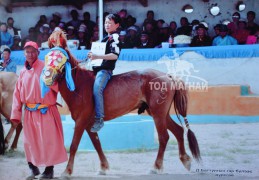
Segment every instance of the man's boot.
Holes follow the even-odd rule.
[[[40,174],[39,168],[36,166],[35,166],[30,162],[28,162],[29,167],[31,171],[31,175],[26,178],[26,180],[31,180],[35,179],[36,176]]]
[[[98,132],[104,125],[104,123],[103,118],[95,118],[95,120],[94,124],[91,129],[91,132]]]
[[[47,166],[44,171],[39,178],[40,180],[49,179],[53,179],[54,173],[54,166]]]

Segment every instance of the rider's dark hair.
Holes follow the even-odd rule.
[[[117,14],[109,14],[105,17],[109,19],[109,20],[113,20],[115,24],[119,24],[118,23],[120,24],[121,23],[121,19],[119,15]]]

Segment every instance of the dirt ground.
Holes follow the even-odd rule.
[[[191,128],[195,133],[199,143],[202,159],[202,163],[192,162],[192,167],[190,173],[185,169],[179,160],[177,143],[173,136],[171,137],[166,150],[164,158],[164,166],[163,173],[159,174],[150,174],[157,152],[157,150],[146,150],[142,149],[134,151],[114,152],[105,152],[110,165],[110,169],[106,175],[98,175],[99,167],[99,160],[96,152],[78,152],[75,159],[74,171],[70,179],[75,180],[82,180],[86,179],[91,180],[113,179],[138,180],[170,180],[174,179],[189,180],[219,180],[231,179],[236,180],[259,179],[259,142],[258,138],[259,134],[259,123],[241,123],[237,124],[200,124],[191,125]],[[29,173],[23,149],[23,140],[21,137],[17,150],[13,152],[9,151],[3,156],[0,156],[0,180],[23,180]],[[61,174],[66,166],[66,162],[55,166],[55,179],[61,179]],[[186,141],[186,150],[190,156],[190,152]],[[9,129],[10,125],[4,125],[5,130]],[[39,170],[43,171],[42,166]]]

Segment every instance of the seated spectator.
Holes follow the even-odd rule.
[[[238,23],[240,18],[240,14],[238,12],[234,12],[232,16],[232,20],[234,20],[227,25],[227,26],[229,30],[229,34],[231,35],[236,32],[236,31],[238,28]]]
[[[215,36],[213,36],[212,40],[218,36],[220,32],[219,30],[221,25],[220,24],[216,24],[214,27],[214,30]]]
[[[259,42],[259,28],[258,26],[257,30],[254,30],[250,31],[250,33],[248,37],[247,36],[246,44],[258,44]]]
[[[65,31],[65,27],[66,29],[65,24],[64,22],[60,22],[58,26],[61,30]]]
[[[14,27],[13,24],[14,26],[14,21],[12,17],[9,17],[7,20],[7,32],[11,34],[13,38],[15,36],[13,35],[18,35],[18,33],[19,29]]]
[[[147,33],[146,32],[142,32],[140,38],[141,42],[139,47],[138,45],[138,48],[154,48],[154,44],[153,46],[152,41],[149,41],[149,37]]]
[[[136,22],[136,18],[130,15],[127,17],[127,28],[131,26],[132,26],[136,27],[137,31],[138,36],[139,35],[141,31],[140,32],[140,27],[135,24]]]
[[[169,34],[173,37],[175,37],[177,34],[176,30],[177,32],[177,23],[175,21],[171,21],[169,27]]]
[[[256,30],[257,30],[258,26],[254,21],[256,17],[256,13],[254,11],[251,11],[247,12],[247,28],[249,31],[249,32],[253,30],[253,31]]]
[[[5,45],[9,47],[10,48],[12,47],[13,43],[13,38],[11,34],[7,32],[7,25],[4,23],[2,23],[0,27],[0,46]]]
[[[99,32],[97,24],[94,29],[94,31],[92,37],[90,39],[90,48],[92,44],[92,42],[96,42],[99,41]]]
[[[60,23],[61,23],[63,22],[59,22],[59,24],[58,23],[57,25],[55,21],[51,20],[49,24],[50,32],[51,33],[55,30],[56,26],[57,28]]]
[[[184,35],[191,36],[192,28],[192,27],[189,22],[187,18],[185,17],[181,17],[180,21],[181,27],[180,26],[177,30],[177,35]]]
[[[121,19],[120,26],[122,30],[126,30],[127,28],[127,15],[128,17],[127,10],[125,9],[121,9],[117,14],[119,15]]]
[[[240,19],[238,23],[238,27],[234,33],[232,35],[238,42],[238,44],[246,44],[247,37],[249,36],[249,32],[246,28],[246,21],[244,19]]]
[[[153,42],[151,43],[155,45],[154,46],[160,45],[159,44],[158,37],[158,33],[151,22],[147,22],[145,26],[144,27],[144,31],[148,34],[150,42],[151,41]]]
[[[40,19],[38,21],[35,26],[35,31],[37,34],[37,36],[40,32],[40,28],[45,24],[49,24],[48,23],[46,15],[40,15]]]
[[[76,40],[77,38],[75,31],[75,28],[72,26],[68,26],[67,29],[67,40]]]
[[[157,27],[158,29],[162,28],[162,27],[165,22],[163,19],[159,19],[158,21],[157,19]]]
[[[150,10],[148,11],[147,12],[145,21],[144,19],[143,27],[145,27],[147,23],[151,23],[155,31],[157,28],[157,23],[155,19],[154,18],[155,14],[154,16],[154,11]]]
[[[169,36],[170,38],[169,29],[169,25],[167,23],[163,23],[161,28],[159,30],[158,41],[160,45],[162,42],[168,42]]]
[[[212,45],[215,46],[233,45],[237,45],[237,40],[231,36],[229,35],[228,34],[228,30],[227,25],[221,24],[220,23],[219,30],[219,35],[215,38],[214,39]]]
[[[126,31],[120,31],[119,37],[120,47],[123,49],[130,48],[130,46],[126,40],[126,35],[127,35]]]
[[[81,24],[78,31],[78,35],[79,45],[78,49],[81,49],[81,46],[85,46],[86,49],[90,49],[91,48],[90,45],[90,41],[87,35],[87,27],[83,24]]]
[[[55,27],[57,27],[61,21],[62,17],[60,13],[58,12],[56,12],[52,14],[52,18],[49,23],[51,25],[51,22],[55,23]],[[52,26],[51,29],[52,30],[54,30],[55,28],[52,29]]]
[[[29,41],[33,41],[36,42],[37,40],[36,31],[35,33],[35,28],[34,27],[30,27],[28,33],[29,33],[26,37],[22,39],[21,46],[22,47],[24,47],[25,43]]]
[[[83,18],[82,23],[86,25],[88,33],[90,36],[90,38],[93,34],[93,31],[96,24],[95,22],[91,21],[91,17],[89,12],[84,12],[83,14]]]
[[[193,37],[197,35],[197,32],[196,27],[200,25],[200,21],[196,19],[194,19],[191,24],[192,28],[191,37]]]
[[[12,51],[22,50],[23,48],[21,46],[21,39],[19,35],[16,35],[12,38],[14,39],[14,43],[12,47],[11,48]]]
[[[200,25],[196,26],[197,35],[193,37],[193,38],[191,42],[190,46],[194,47],[197,46],[210,46],[212,45],[212,41],[210,37],[208,36],[207,35],[207,28],[202,24],[198,24]]]
[[[16,73],[16,63],[12,60],[10,58],[11,54],[11,50],[9,48],[5,48],[3,51],[0,68],[0,71],[12,72]]]
[[[82,21],[78,19],[80,18],[78,18],[79,16],[78,11],[74,9],[72,10],[71,10],[70,14],[72,18],[69,22],[68,21],[66,25],[67,27],[69,26],[73,26],[74,28],[75,33],[79,27],[80,26]]]
[[[44,24],[40,29],[41,33],[38,35],[37,39],[37,43],[40,48],[42,44],[42,43],[47,42],[50,35],[50,26],[48,24]]]
[[[132,26],[130,27],[129,27],[127,31],[128,31],[128,35],[126,39],[127,43],[129,44],[129,48],[137,48],[140,44],[140,39],[138,35],[137,36],[137,31],[136,27]]]

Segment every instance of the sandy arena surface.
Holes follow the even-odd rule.
[[[157,152],[157,150],[141,150],[122,152],[105,152],[110,165],[110,169],[106,175],[98,175],[99,167],[99,160],[96,152],[78,152],[75,159],[74,171],[70,179],[75,180],[82,180],[87,179],[91,180],[100,179],[98,180],[107,179],[158,180],[170,180],[174,179],[189,180],[214,180],[231,179],[236,180],[259,179],[259,130],[259,123],[241,123],[239,124],[207,124],[191,125],[191,128],[195,133],[199,143],[202,159],[202,164],[192,161],[192,167],[190,173],[185,169],[178,158],[178,150],[177,143],[174,137],[171,137],[166,150],[164,160],[164,166],[163,173],[158,175],[150,174]],[[9,151],[3,156],[0,156],[0,180],[23,180],[29,173],[23,149],[23,139],[21,137],[17,150],[13,152]],[[66,167],[66,163],[55,165],[55,179],[61,179],[61,174]],[[9,129],[10,125],[3,125],[6,131]],[[190,155],[189,149],[186,143],[186,152]],[[40,170],[43,171],[44,167],[40,167]]]

